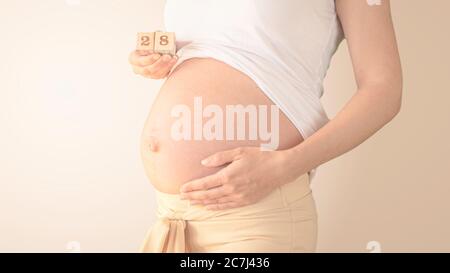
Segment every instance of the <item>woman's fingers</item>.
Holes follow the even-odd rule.
[[[197,200],[205,200],[203,201],[209,200],[213,200],[217,199],[222,198],[226,196],[226,192],[224,188],[222,187],[217,187],[204,191],[194,191],[186,193],[182,193],[181,196],[182,199]]]
[[[219,152],[202,160],[201,164],[206,167],[219,167],[232,162],[235,160],[245,152],[245,148],[235,148],[235,149]]]
[[[166,76],[175,63],[176,63],[177,59],[176,57],[172,57],[168,55],[162,55],[164,56],[160,57],[157,61],[150,65],[146,66],[145,67],[149,73],[151,75],[155,77],[162,77]]]
[[[135,74],[147,77],[149,76],[149,74],[145,67],[136,66],[132,66],[133,71]]]
[[[161,73],[161,77],[166,77],[169,73],[176,63],[178,59],[177,57],[172,57],[170,61],[168,61],[164,67],[158,72]]]
[[[134,51],[130,53],[129,58],[129,63],[134,66],[140,66],[142,67],[150,65],[156,62],[160,57],[160,55],[158,54],[144,54],[138,51]]]
[[[143,56],[150,55],[154,53],[152,50],[136,50],[135,52],[141,56]]]
[[[206,190],[220,186],[224,183],[221,182],[223,182],[219,175],[216,172],[216,174],[208,176],[188,182],[181,186],[180,191],[182,193],[187,193],[195,191]]]
[[[133,51],[129,57],[129,61],[133,68],[134,73],[150,78],[155,79],[160,79],[166,77],[172,68],[176,63],[178,59],[177,56],[172,57],[168,55],[150,54],[145,54],[139,51]]]

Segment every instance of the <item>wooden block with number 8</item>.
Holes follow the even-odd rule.
[[[171,32],[156,32],[155,35],[154,47],[154,51],[161,54],[166,54],[175,55],[176,53],[175,33]]]
[[[148,32],[144,33],[138,33],[137,48],[135,49],[139,50],[143,50],[154,51],[155,43],[154,45],[155,37],[155,33],[153,32]]]

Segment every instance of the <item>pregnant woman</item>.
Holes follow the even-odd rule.
[[[153,105],[143,130],[141,152],[146,172],[156,190],[157,204],[157,221],[150,230],[141,248],[142,252],[311,252],[316,249],[317,217],[310,183],[318,166],[349,151],[363,142],[395,117],[400,110],[402,89],[401,67],[391,18],[389,1],[308,0],[168,0],[165,9],[166,30],[176,32],[178,49],[177,56],[160,55],[152,52],[133,51],[129,58],[135,73],[151,79],[166,79]],[[323,91],[322,83],[334,53],[344,37],[348,42],[358,90],[337,116],[329,120],[320,102]]]

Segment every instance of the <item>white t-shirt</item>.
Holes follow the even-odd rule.
[[[336,11],[334,0],[167,0],[165,10],[165,24],[167,31],[176,32],[177,40],[188,43],[177,52],[180,59],[174,68],[186,60],[195,57],[213,58],[223,62],[248,75],[293,123],[305,139],[310,136],[329,121],[320,100],[323,93],[323,82],[332,57],[344,37]]]

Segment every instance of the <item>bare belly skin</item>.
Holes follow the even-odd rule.
[[[266,142],[259,139],[253,140],[248,137],[243,140],[208,140],[204,139],[178,140],[174,139],[171,129],[177,118],[171,115],[172,108],[177,105],[187,105],[193,108],[195,97],[201,97],[204,107],[211,104],[219,105],[224,111],[227,105],[265,105],[269,107],[273,104],[258,87],[254,81],[241,72],[223,63],[213,59],[205,59],[195,58],[186,61],[175,70],[163,85],[157,97],[154,102],[143,129],[141,141],[141,153],[144,166],[148,178],[158,191],[177,194],[181,185],[193,179],[200,178],[217,172],[221,168],[206,168],[201,165],[201,160],[217,152],[240,147],[257,147]],[[279,150],[287,149],[297,145],[303,141],[302,136],[288,118],[280,110],[279,115]],[[246,127],[249,123],[247,118]]]

